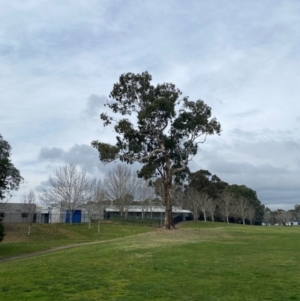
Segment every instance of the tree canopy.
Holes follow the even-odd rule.
[[[257,193],[253,190],[244,185],[239,185],[233,184],[235,185],[230,185],[226,187],[225,191],[232,194],[235,198],[239,199],[240,198],[244,198],[248,200],[251,205],[255,210],[255,215],[257,220],[262,220],[262,219],[264,215],[264,205],[262,205],[260,201],[257,197]]]
[[[215,199],[219,197],[222,193],[224,189],[229,185],[225,182],[220,179],[217,175],[213,175],[207,170],[202,170],[202,169],[195,172],[189,174],[189,183],[188,187],[191,188],[195,189],[200,192],[204,192],[208,194],[211,198]]]
[[[13,165],[10,158],[11,156],[11,147],[9,143],[5,140],[4,140],[2,135],[0,133],[0,200],[4,199],[6,196],[10,196],[11,191],[16,190],[18,190],[20,183],[23,179],[20,174],[19,170]]]
[[[95,140],[91,143],[99,152],[100,160],[105,163],[119,159],[127,163],[139,162],[143,166],[138,172],[139,177],[146,179],[154,177],[161,178],[164,185],[164,202],[166,206],[165,223],[165,228],[172,228],[172,208],[170,198],[170,192],[174,180],[179,181],[185,178],[187,174],[189,161],[196,155],[199,144],[204,143],[208,135],[220,134],[221,126],[217,119],[211,117],[211,108],[201,100],[190,101],[188,97],[181,97],[182,92],[171,83],[158,84],[155,86],[151,84],[152,77],[147,71],[140,74],[127,73],[120,76],[119,82],[114,85],[109,97],[113,100],[106,104],[119,119],[102,112],[100,116],[105,126],[114,123],[117,143],[113,145]]]

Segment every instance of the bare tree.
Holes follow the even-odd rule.
[[[225,191],[224,190],[220,198],[218,204],[219,213],[223,216],[227,223],[229,223],[229,216],[235,213],[235,209],[236,209],[234,200],[234,196],[232,193]]]
[[[254,220],[256,215],[256,211],[254,207],[250,206],[248,210],[247,218],[248,217],[249,219],[252,226],[253,224],[253,220]]]
[[[280,223],[285,225],[287,222],[291,221],[292,217],[292,216],[291,212],[280,209],[278,209],[277,212],[277,221]]]
[[[69,220],[70,224],[72,224],[73,215],[75,211],[82,207],[90,198],[89,186],[89,182],[87,177],[86,172],[78,170],[75,165],[72,164],[57,168],[54,174],[49,176],[50,189],[44,189],[43,193],[40,198],[43,203],[49,207],[56,207],[62,210],[66,210],[69,214],[70,219]]]
[[[22,214],[24,214],[28,225],[28,237],[31,233],[31,230],[32,224],[34,220],[34,216],[36,208],[35,202],[36,200],[35,194],[33,190],[30,190],[27,194],[23,194],[21,199],[23,210]]]
[[[150,216],[152,220],[152,216],[153,210],[155,206],[153,201],[155,198],[155,191],[153,186],[149,182],[142,179],[139,179],[138,187],[136,195],[140,205],[142,209],[142,219],[143,219],[146,212],[150,212]]]
[[[100,235],[100,225],[101,221],[104,217],[105,205],[104,201],[105,202],[107,195],[107,194],[103,186],[103,183],[98,181],[96,198],[95,199],[97,209],[98,217],[98,235]]]
[[[210,197],[209,196],[207,193],[201,192],[200,194],[200,198],[199,203],[201,212],[203,213],[205,223],[207,220],[207,215],[209,208]]]
[[[192,212],[194,221],[198,220],[199,215],[200,211],[200,194],[196,189],[192,188],[187,192],[186,197],[186,205],[188,209]]]
[[[277,209],[275,212],[276,221],[278,224],[282,224],[283,222],[283,218],[284,220],[282,212],[284,212],[284,210],[282,209]]]
[[[212,222],[214,222],[214,218],[216,210],[217,203],[216,202],[213,198],[209,198],[208,201],[208,213],[209,217],[211,217]]]
[[[91,223],[93,218],[97,212],[97,208],[94,202],[94,196],[96,192],[97,179],[95,178],[91,180],[89,184],[89,196],[84,206],[84,207],[86,210],[88,217],[89,220],[88,225],[88,229],[91,230]]]
[[[91,229],[91,222],[93,218],[98,220],[98,235],[100,235],[100,228],[101,218],[102,220],[104,216],[105,204],[104,204],[106,197],[106,193],[104,187],[103,182],[99,179],[94,178],[90,183],[90,194],[91,194],[89,199],[87,202],[85,207],[87,211],[89,219],[89,229]]]
[[[271,209],[270,210],[267,206],[264,211],[264,223],[265,221],[266,225],[270,225],[272,223],[273,225],[273,215]]]
[[[91,230],[91,226],[92,220],[95,215],[97,211],[96,212],[96,207],[92,200],[88,200],[85,205],[84,207],[85,207],[89,221],[88,224],[88,229]]]
[[[173,184],[171,188],[169,190],[169,197],[171,204],[172,208],[174,206],[182,207],[183,204],[184,192],[181,185],[175,184]],[[160,178],[158,178],[153,184],[155,191],[156,195],[160,197],[162,200],[163,205],[165,206],[164,199],[165,191],[165,187],[162,179]]]
[[[292,215],[290,211],[283,211],[282,214],[282,219],[284,224],[286,225],[286,223],[292,220]]]
[[[245,221],[248,216],[249,210],[250,206],[251,207],[250,203],[248,199],[242,196],[241,196],[236,199],[236,213],[238,217],[242,219],[244,225],[245,225]]]
[[[182,208],[183,205],[184,193],[182,186],[177,184],[173,184],[170,190],[170,194],[171,202],[172,206],[174,206]]]
[[[122,217],[126,217],[128,212],[128,207],[132,202],[136,194],[138,187],[139,182],[137,177],[134,173],[128,166],[119,164],[114,167],[113,171],[109,171],[104,180],[108,197],[119,210]]]

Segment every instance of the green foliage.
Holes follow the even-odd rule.
[[[205,192],[211,197],[215,199],[219,197],[227,186],[229,184],[225,182],[220,179],[217,175],[213,175],[207,170],[200,170],[189,174],[189,188],[193,188],[199,191],[200,192]]]
[[[264,210],[264,205],[262,205],[260,201],[257,197],[256,191],[253,190],[244,185],[228,185],[225,190],[228,192],[233,194],[236,198],[241,197],[245,197],[255,209],[256,213],[256,219],[260,221],[262,221],[264,214],[265,208]]]
[[[140,74],[127,73],[120,76],[119,82],[115,84],[109,96],[114,100],[106,104],[114,112],[127,116],[133,114],[136,118],[136,123],[132,123],[130,119],[124,118],[117,121],[105,113],[100,114],[105,126],[116,121],[115,129],[117,136],[117,144],[113,146],[97,141],[91,143],[99,152],[101,161],[109,162],[117,158],[128,163],[139,161],[144,166],[139,172],[139,176],[147,179],[154,175],[161,176],[169,159],[173,175],[180,172],[184,173],[188,171],[187,166],[188,160],[197,153],[199,141],[195,138],[204,138],[215,133],[220,134],[220,125],[215,118],[211,118],[211,108],[201,100],[195,101],[189,101],[187,97],[180,98],[182,92],[170,83],[159,84],[155,86],[151,85],[152,76],[147,72]]]
[[[115,159],[117,154],[118,154],[118,148],[105,143],[102,143],[98,141],[93,141],[92,144],[92,146],[98,150],[100,157],[102,160],[103,161],[111,161]]]
[[[21,176],[19,171],[11,162],[10,155],[11,157],[11,147],[9,143],[5,140],[3,138],[1,134],[0,135],[0,200],[5,198],[6,195],[10,195],[11,190],[18,190],[20,182],[24,179]]]

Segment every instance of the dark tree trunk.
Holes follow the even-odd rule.
[[[170,159],[168,155],[165,156],[166,160],[165,172],[164,187],[164,195],[165,207],[165,211],[164,228],[167,229],[174,229],[173,225],[172,216],[172,205],[171,200],[170,193],[172,186],[172,177],[171,164]],[[164,148],[163,144],[161,148]]]
[[[165,183],[165,190],[164,194],[165,202],[165,211],[164,228],[167,229],[171,229],[173,228],[172,215],[172,207],[170,195],[170,187],[168,182],[166,185]]]

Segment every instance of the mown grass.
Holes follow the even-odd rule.
[[[121,301],[130,300],[206,300],[210,301],[239,300],[300,300],[299,284],[300,280],[299,267],[300,227],[255,227],[247,226],[189,222],[182,225],[180,229],[172,231],[157,230],[136,236],[125,237],[115,241],[72,249],[20,261],[1,264],[0,279],[0,300],[117,300]]]
[[[66,245],[72,244],[107,240],[151,231],[152,229],[147,227],[117,224],[115,223],[105,222],[101,224],[100,236],[98,235],[97,228],[97,224],[93,224],[90,231],[87,224],[75,224],[71,225],[67,224],[34,224],[32,227],[32,232],[30,236],[27,235],[27,224],[21,223],[11,223],[5,224],[5,230],[6,234],[3,241],[0,245],[0,259],[2,258],[24,254],[53,248]]]

